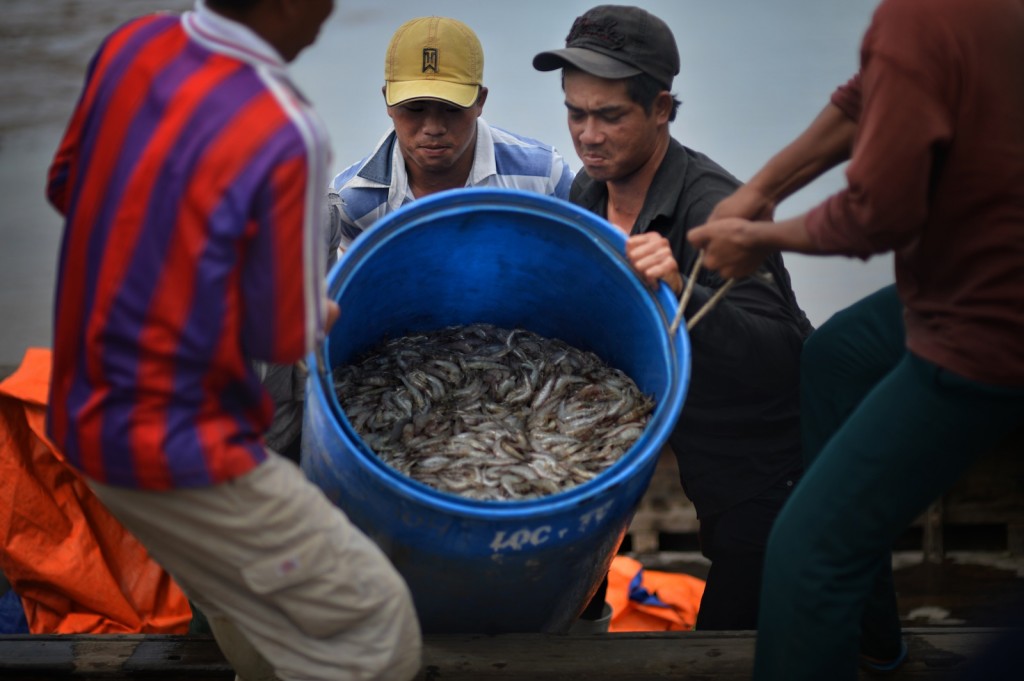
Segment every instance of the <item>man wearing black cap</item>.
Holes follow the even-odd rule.
[[[781,255],[773,252],[757,275],[737,282],[691,333],[692,371],[686,404],[669,442],[678,460],[683,486],[698,512],[701,551],[711,562],[697,621],[697,629],[756,629],[763,555],[771,525],[802,472],[799,421],[798,375],[801,346],[812,327],[796,301]],[[699,255],[686,240],[687,231],[704,223],[717,203],[732,193],[741,183],[711,159],[678,143],[668,132],[680,104],[670,91],[680,65],[675,39],[665,22],[638,7],[601,5],[577,18],[566,39],[566,48],[539,53],[532,62],[539,71],[561,70],[570,133],[583,166],[571,189],[569,200],[602,216],[628,234],[627,255],[640,277],[653,287],[662,279],[680,296]],[[699,271],[686,312],[688,319],[727,283],[713,272]],[[582,617],[595,620],[603,604],[603,585]]]

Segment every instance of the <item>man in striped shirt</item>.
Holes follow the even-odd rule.
[[[293,464],[266,448],[262,438],[274,409],[253,368],[253,359],[289,363],[304,357],[338,312],[323,296],[321,211],[329,145],[321,121],[287,77],[286,65],[311,43],[334,6],[331,0],[200,0],[185,15],[153,14],[127,23],[107,37],[88,68],[85,86],[49,173],[47,197],[66,218],[56,296],[48,434],[113,514],[134,534],[206,615],[223,650],[241,678],[322,679],[408,679],[420,670],[420,634],[408,589],[387,559]]]
[[[331,235],[343,248],[380,218],[414,200],[444,190],[468,187],[501,187],[525,190],[567,199],[573,176],[559,153],[549,145],[491,126],[481,116],[488,91],[482,84],[484,56],[476,34],[462,22],[449,18],[432,16],[409,20],[394,33],[386,53],[384,97],[393,126],[378,144],[373,154],[336,175],[329,189]]]

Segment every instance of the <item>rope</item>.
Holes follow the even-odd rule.
[[[670,336],[675,334],[683,317],[683,314],[691,296],[696,277],[703,260],[704,251],[700,250],[685,287],[678,307],[674,318],[670,326]]]
[[[708,301],[687,323],[687,331],[690,331],[720,300],[736,282],[736,278],[731,278],[720,288],[716,292]]]
[[[704,253],[703,248],[699,252],[686,284],[675,315],[669,330],[670,336],[675,334],[683,318],[685,309],[692,295],[692,290],[703,261]],[[721,287],[713,295],[693,316],[687,323],[686,327],[689,332],[724,296],[736,282],[735,278],[731,278]]]

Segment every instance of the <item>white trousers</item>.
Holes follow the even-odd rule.
[[[270,451],[268,460],[244,476],[217,486],[156,492],[128,489],[89,482],[101,501],[171,575],[194,604],[204,613],[222,650],[241,680],[276,679],[284,681],[407,681],[417,674],[421,665],[421,632],[408,588],[382,551],[350,522],[292,462]]]

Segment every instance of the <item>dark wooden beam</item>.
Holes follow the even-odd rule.
[[[755,632],[671,632],[591,635],[554,635],[532,634],[426,636],[423,665],[417,681],[625,681],[686,680],[748,681],[752,670]],[[0,637],[0,679],[15,681],[34,679],[188,679],[192,681],[231,681],[235,675],[210,636],[100,635],[80,636],[28,635]],[[979,680],[984,677],[967,676],[970,662],[982,659],[994,643],[1009,641],[1017,652],[1024,641],[1024,630],[968,628],[919,628],[905,630],[910,651],[908,662],[891,680]]]

